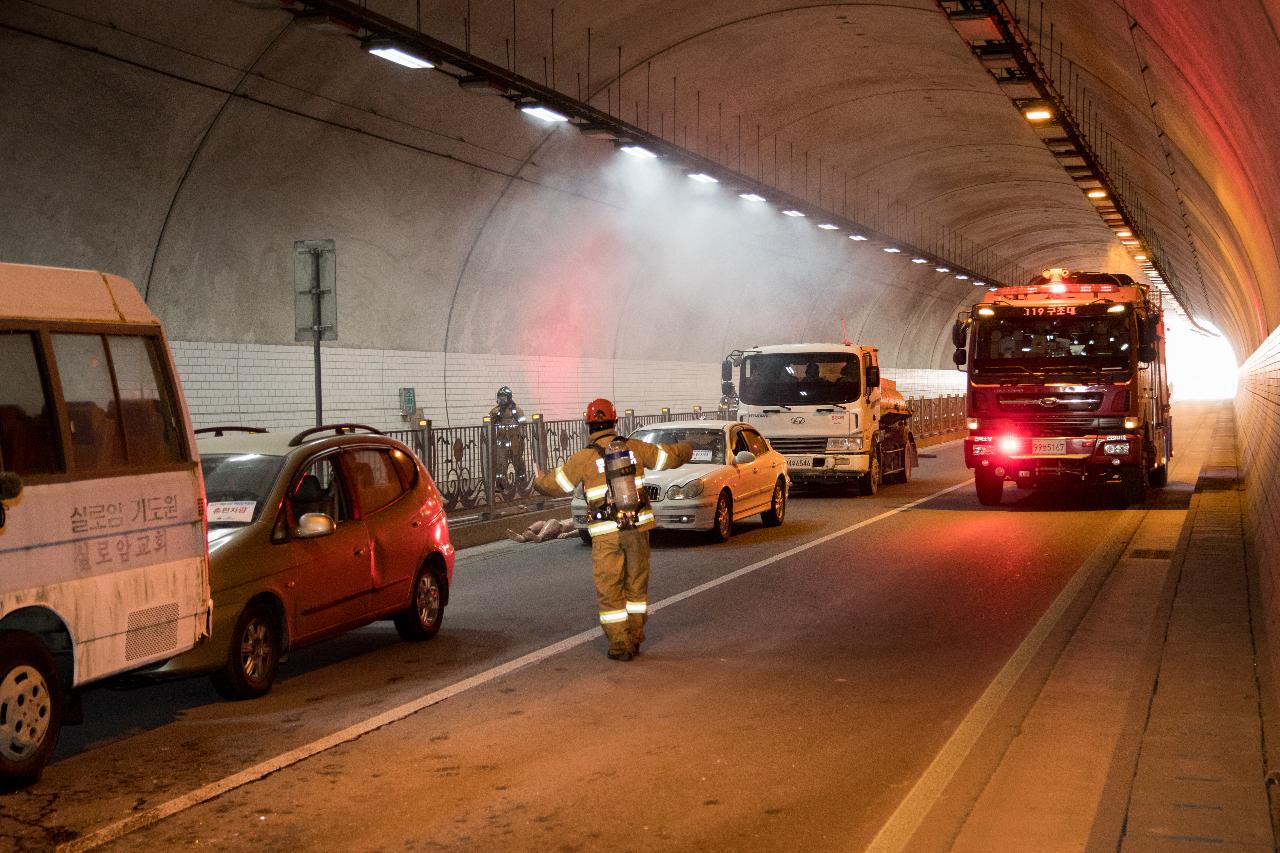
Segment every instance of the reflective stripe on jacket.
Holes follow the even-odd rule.
[[[607,496],[607,483],[600,454],[591,446],[575,453],[553,471],[545,472],[534,481],[534,488],[541,493],[552,496],[571,495],[576,485],[582,484],[589,503],[596,503]],[[659,470],[678,467],[692,459],[692,447],[686,443],[657,445],[635,439],[625,440],[636,461],[636,483],[639,490],[644,489],[644,469]],[[615,532],[619,529],[616,522],[610,519],[590,523],[587,528],[592,537]],[[591,433],[591,444],[604,448],[617,437],[614,428]],[[638,514],[637,529],[646,529],[656,525],[652,511],[646,508]]]

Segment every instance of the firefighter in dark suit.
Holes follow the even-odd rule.
[[[648,609],[649,531],[656,524],[644,486],[644,471],[678,467],[692,458],[692,448],[687,443],[656,445],[635,439],[619,438],[615,432],[616,410],[608,399],[596,399],[589,404],[584,414],[590,434],[589,444],[551,472],[538,471],[534,487],[545,495],[568,496],[581,483],[588,506],[588,531],[591,537],[593,570],[602,629],[609,643],[608,658],[627,661],[640,651]]]

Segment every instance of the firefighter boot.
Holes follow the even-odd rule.
[[[641,645],[645,638],[644,626],[646,619],[646,615],[642,613],[629,612],[627,622],[631,644],[631,648],[633,655],[639,655]]]
[[[611,660],[630,661],[632,657],[631,639],[625,622],[620,622],[601,625],[609,643],[607,655]]]

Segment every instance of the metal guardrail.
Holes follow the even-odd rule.
[[[430,423],[419,429],[386,431],[389,435],[407,444],[424,461],[443,497],[447,513],[489,515],[532,505],[545,506],[558,500],[543,497],[532,490],[534,462],[545,471],[554,469],[587,443],[588,436],[584,422],[578,419],[549,421],[537,417],[516,427],[490,424],[435,429]],[[964,395],[951,395],[937,398],[909,398],[913,414],[912,429],[917,436],[924,437],[964,429]],[[642,415],[626,414],[618,419],[618,433],[625,435],[642,426],[679,420],[737,417],[736,411],[710,407],[707,411],[669,412]]]

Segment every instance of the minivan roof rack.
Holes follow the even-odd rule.
[[[259,434],[267,433],[268,429],[260,427],[233,425],[220,425],[195,429],[194,434],[199,435],[208,434],[212,434],[216,437],[221,437],[226,432],[241,432]]]
[[[351,423],[341,423],[317,426],[304,430],[293,437],[287,445],[291,447],[297,447],[310,437],[317,434],[332,431],[336,436],[361,431],[377,435],[385,435],[382,431],[366,425]]]

